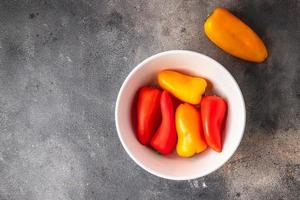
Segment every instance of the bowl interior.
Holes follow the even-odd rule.
[[[236,82],[226,69],[214,60],[204,55],[198,53],[186,51],[170,51],[155,55],[147,59],[137,66],[129,75],[122,86],[118,98],[116,108],[116,123],[120,139],[126,151],[135,162],[143,168],[151,173],[164,178],[179,180],[183,180],[201,177],[208,174],[222,166],[232,155],[237,148],[241,140],[244,131],[245,121],[245,107],[242,94]],[[222,153],[217,153],[210,149],[191,158],[182,158],[177,156],[176,152],[168,156],[162,156],[157,154],[149,148],[144,146],[139,143],[135,136],[134,128],[132,124],[131,113],[132,106],[135,95],[140,87],[156,82],[156,77],[158,72],[166,69],[170,69],[205,78],[212,83],[212,92],[226,99],[228,106],[227,119],[224,132],[223,149]]]

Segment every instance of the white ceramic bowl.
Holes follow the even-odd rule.
[[[124,148],[131,158],[141,167],[147,171],[157,176],[169,179],[178,180],[185,180],[197,178],[207,175],[221,167],[233,154],[239,145],[244,132],[246,116],[244,100],[240,88],[230,73],[220,64],[211,58],[202,54],[194,52],[182,50],[175,50],[157,54],[146,59],[133,69],[124,82],[119,92],[116,104],[115,115],[115,120],[118,134]],[[140,87],[148,85],[156,81],[157,73],[166,69],[170,69],[180,71],[192,75],[202,77],[209,80],[213,86],[212,92],[226,99],[228,107],[227,119],[224,132],[223,149],[221,153],[217,153],[210,149],[191,158],[182,158],[177,156],[176,152],[168,156],[162,156],[157,154],[149,148],[140,144],[136,138],[131,119],[131,110],[133,101],[136,93]]]

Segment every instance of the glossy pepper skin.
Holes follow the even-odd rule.
[[[158,82],[161,88],[165,89],[166,90],[182,101],[192,104],[196,104],[200,103],[203,94],[207,85],[206,80],[198,77],[189,76],[175,71],[168,70],[163,71],[159,72],[158,77]]]
[[[255,32],[248,26],[238,18],[232,14],[227,10],[223,8],[216,8],[213,12],[207,19],[204,25],[204,29],[207,36],[211,41],[226,52],[232,55],[245,60],[259,63],[263,61],[267,58],[268,54],[266,47],[263,42]]]
[[[155,132],[159,124],[160,120],[160,102],[161,92],[159,89],[150,87],[143,87],[139,90],[138,94],[137,111],[137,129],[136,133],[138,141],[142,144],[145,145],[149,144],[150,140]]]
[[[176,124],[176,128],[178,135],[178,142],[176,148],[177,154],[182,157],[190,157],[197,153],[199,153],[203,151],[207,148],[207,145],[204,138],[201,120],[201,117],[199,111],[193,106],[189,104],[185,103],[179,106],[176,110],[175,118]]]
[[[226,120],[227,104],[224,99],[221,98],[217,96],[204,96],[201,102],[201,112],[203,127],[205,139],[209,147],[218,152],[222,152],[222,138],[223,126]]]
[[[163,91],[160,100],[160,106],[162,118],[161,124],[153,137],[150,143],[152,147],[160,153],[166,155],[166,154],[170,154],[175,148],[177,140],[177,135],[175,125],[174,107],[172,101],[170,94],[166,91]]]

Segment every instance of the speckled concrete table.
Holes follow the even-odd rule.
[[[299,119],[300,91],[300,1],[295,0],[283,1],[234,1],[166,0],[162,1],[136,0],[86,1],[76,0],[28,0],[24,1],[2,0],[0,4],[0,199],[4,200],[111,199],[247,199],[297,200],[300,195],[300,127]],[[115,101],[122,82],[135,65],[150,55],[170,49],[188,49],[207,54],[221,63],[233,74],[242,89],[247,107],[247,126],[243,140],[235,155],[218,171],[208,176],[196,180],[175,182],[156,177],[139,168],[127,155],[120,143],[115,129],[114,114]],[[211,43],[204,35],[202,26],[206,17],[217,5],[226,7],[249,24],[261,35],[269,50],[269,59],[261,64],[254,64],[242,61],[227,55]]]

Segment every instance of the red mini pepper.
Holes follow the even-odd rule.
[[[162,117],[162,120],[160,125],[158,129],[152,139],[150,143],[153,148],[162,154],[168,154],[172,152],[175,148],[177,141],[177,135],[175,125],[175,119],[174,108],[170,94],[166,91],[163,91],[160,101],[160,105]]]
[[[225,100],[217,96],[206,96],[202,99],[201,104],[201,113],[205,138],[208,145],[209,146],[214,150],[218,152],[222,152],[222,139],[223,125],[226,119],[227,104],[226,104]]]
[[[136,133],[138,139],[141,144],[145,145],[149,144],[150,141],[158,126],[159,126],[160,118],[160,102],[161,92],[159,89],[150,87],[142,87],[139,91],[138,95],[137,112],[137,129]]]

